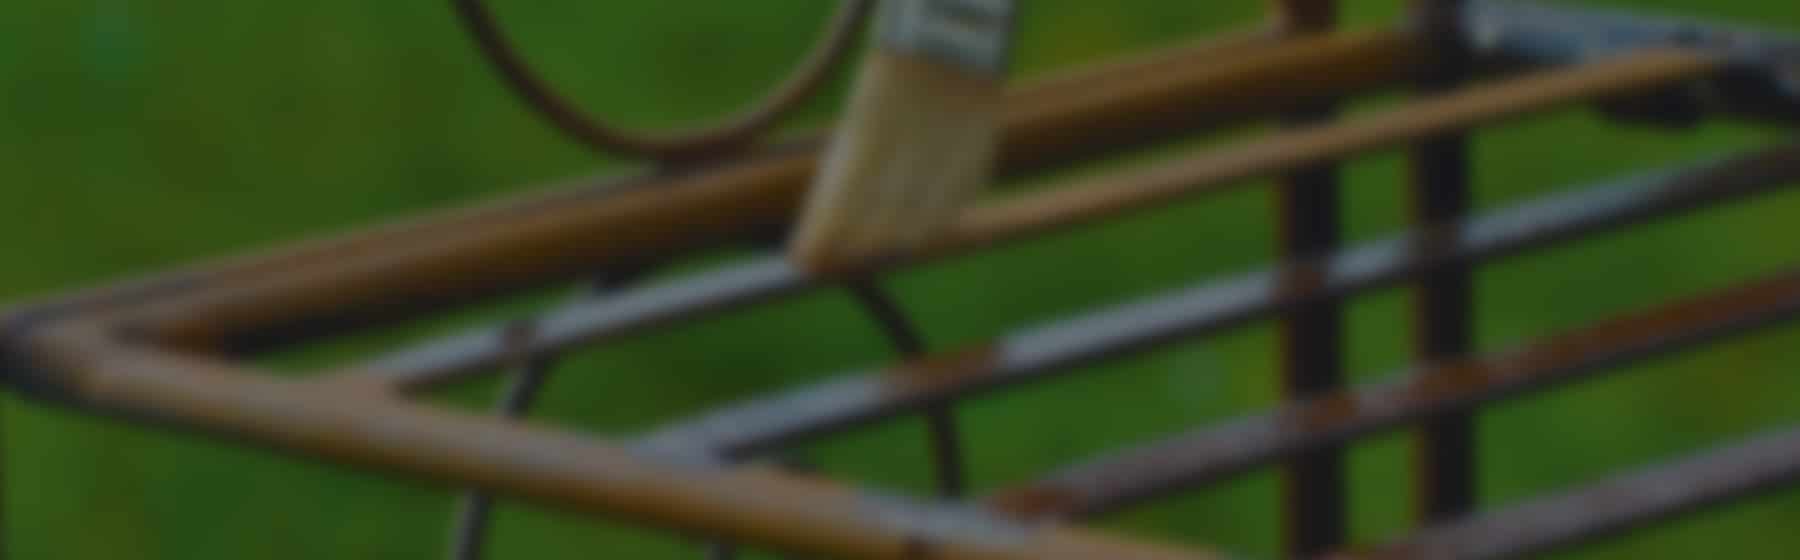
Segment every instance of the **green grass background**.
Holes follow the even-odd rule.
[[[442,1],[194,2],[17,0],[0,3],[0,299],[12,301],[219,254],[511,192],[547,181],[628,167],[568,144],[508,96],[473,53]],[[440,555],[453,495],[447,489],[298,461],[243,447],[102,420],[8,397],[4,415],[5,539],[17,559],[425,558]],[[1480,420],[1480,490],[1487,504],[1503,504],[1800,418],[1800,331],[1788,328],[1632,368],[1600,381],[1487,409]],[[723,113],[761,89],[805,48],[831,4],[822,1],[618,2],[496,2],[532,60],[592,108],[632,126],[672,126]],[[1249,189],[899,274],[890,283],[939,348],[968,343],[1018,325],[1247,269],[1271,256],[1270,196]],[[630,338],[567,360],[537,410],[537,419],[599,434],[628,434],[682,414],[890,358],[879,337],[840,292],[822,292]],[[1261,323],[1092,368],[1094,372],[962,405],[973,483],[990,488],[1108,448],[1265,407],[1275,401],[1272,329]],[[1502,348],[1532,336],[1779,270],[1794,258],[1800,195],[1780,194],[1492,264],[1479,272],[1478,333],[1482,348]],[[1680,132],[1619,125],[1570,109],[1486,130],[1474,141],[1479,205],[1490,209],[1620,172],[1768,142],[1779,132],[1726,123]],[[1032,73],[1198,35],[1257,18],[1256,1],[1035,0],[1028,3],[1018,54],[1021,73]],[[1800,496],[1790,491],[1568,554],[1581,558],[1776,557],[1800,547]],[[1102,521],[1118,530],[1267,557],[1276,551],[1275,477],[1263,472]],[[497,558],[683,558],[699,553],[692,541],[508,503],[501,508],[492,546]],[[921,425],[902,419],[797,451],[837,476],[921,494],[930,486]],[[1356,538],[1372,543],[1408,527],[1407,440],[1394,434],[1356,447],[1352,455]],[[1408,302],[1390,289],[1350,305],[1350,364],[1360,381],[1388,374],[1405,363]],[[1348,165],[1349,228],[1358,240],[1391,233],[1404,219],[1400,159],[1388,153]],[[1800,29],[1800,12],[1787,3],[1756,0],[1615,2]],[[277,365],[296,367],[336,361],[357,350],[445,328],[440,324],[282,357]],[[1396,1],[1355,1],[1347,8],[1358,25],[1384,21],[1397,12]],[[462,315],[463,322],[520,314],[539,297]],[[452,391],[447,406],[481,406],[492,385]],[[833,96],[810,106],[798,124],[821,122],[834,108]]]

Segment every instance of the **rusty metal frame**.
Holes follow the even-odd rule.
[[[1286,554],[1291,557],[1313,556],[1342,545],[1348,534],[1348,508],[1343,449],[1323,446],[1296,457],[1283,468],[1283,525]],[[1345,377],[1343,308],[1337,298],[1321,298],[1289,310],[1279,324],[1280,387],[1285,398],[1306,398],[1341,387]],[[1317,257],[1337,249],[1341,236],[1341,176],[1337,162],[1328,160],[1292,168],[1278,177],[1275,192],[1279,250],[1278,258],[1293,260]],[[1271,3],[1277,22],[1296,33],[1326,33],[1337,25],[1338,9],[1335,1],[1281,0]],[[1298,129],[1329,123],[1338,111],[1336,100],[1326,99],[1301,105],[1281,116],[1284,125]]]
[[[1416,435],[1414,454],[1414,487],[1415,515],[1423,523],[1455,518],[1472,510],[1475,500],[1474,416],[1466,413],[1451,413],[1424,423]],[[1417,360],[1426,363],[1465,357],[1473,348],[1473,291],[1471,266],[1443,266],[1421,277],[1413,291],[1414,351]],[[1433,137],[1408,148],[1410,214],[1416,227],[1435,227],[1464,217],[1471,209],[1470,164],[1467,133],[1459,131]],[[1418,75],[1415,88],[1421,97],[1450,92],[1467,82],[1472,58],[1470,49],[1456,29],[1463,4],[1458,0],[1413,0],[1410,14],[1442,56]]]
[[[1324,32],[1326,3],[1289,2],[1274,26],[1035,81],[1010,92],[1001,167],[1012,177],[1180,137],[1198,129],[1299,111],[1319,117],[1333,99],[1413,83],[1428,93],[1393,109],[1278,130],[1255,139],[1003,196],[966,210],[946,239],[918,254],[879,256],[832,278],[808,277],[771,255],[664,282],[613,289],[504,326],[456,334],[305,378],[281,378],[248,364],[240,357],[388,321],[413,318],[522,288],[635,270],[649,262],[784,227],[812,170],[818,142],[805,139],[639,176],[605,179],[23,305],[0,317],[0,365],[11,388],[38,399],[239,440],[303,456],[473,488],[459,550],[476,550],[489,492],[675,531],[803,554],[872,559],[1105,558],[1205,558],[1215,552],[1104,535],[1069,522],[1263,466],[1295,461],[1289,552],[1309,556],[1343,547],[1342,485],[1331,452],[1375,431],[1431,424],[1427,521],[1440,524],[1389,546],[1344,554],[1414,557],[1450,550],[1486,556],[1514,556],[1589,538],[1800,477],[1792,435],[1769,437],[1592,490],[1607,495],[1703,474],[1715,482],[1679,494],[1601,503],[1585,492],[1469,518],[1467,413],[1480,405],[1793,318],[1800,310],[1800,271],[1484,355],[1467,356],[1469,270],[1493,258],[1769,192],[1800,179],[1800,143],[1634,176],[1471,218],[1461,133],[1527,113],[1579,103],[1618,104],[1722,83],[1752,94],[1755,104],[1725,102],[1727,112],[1790,111],[1794,101],[1743,87],[1743,61],[1699,45],[1642,45],[1605,57],[1545,61],[1519,72],[1520,53],[1442,48],[1468,19],[1420,8],[1422,26]],[[930,417],[943,496],[963,494],[952,407],[965,398],[1066,372],[1076,366],[1264,319],[1284,317],[1293,327],[1284,356],[1294,366],[1292,401],[1272,411],[1094,459],[1037,481],[968,501],[930,502],[739,463],[744,458],[859,425],[914,412]],[[992,341],[932,352],[878,285],[885,272],[1294,172],[1377,151],[1410,147],[1415,155],[1418,226],[1404,235],[1348,248],[1335,247],[1334,186],[1323,170],[1289,178],[1288,249],[1271,268],[1021,328]],[[618,442],[535,424],[446,410],[408,400],[411,394],[508,366],[519,370],[502,413],[522,412],[554,355],[613,337],[833,284],[847,285],[894,341],[902,361],[729,407]],[[1420,281],[1420,333],[1456,333],[1448,340],[1420,342],[1419,365],[1395,381],[1358,388],[1336,382],[1334,303],[1378,287]],[[1494,73],[1478,86],[1450,89],[1477,65]],[[1496,540],[1497,528],[1521,526],[1525,537]]]

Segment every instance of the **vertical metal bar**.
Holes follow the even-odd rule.
[[[951,498],[961,497],[965,491],[962,452],[954,412],[949,403],[938,403],[927,408],[924,413],[928,430],[940,497]]]
[[[1423,422],[1415,441],[1414,472],[1416,515],[1423,524],[1461,516],[1473,507],[1475,464],[1472,415],[1466,411],[1441,415]],[[1414,309],[1414,354],[1418,362],[1428,363],[1465,358],[1472,350],[1472,270],[1467,263],[1452,263],[1422,275],[1412,294]],[[1469,164],[1467,138],[1462,131],[1428,137],[1409,148],[1411,219],[1417,228],[1429,228],[1455,222],[1467,214],[1470,206]],[[1427,96],[1454,89],[1467,79],[1469,56],[1456,28],[1462,0],[1412,0],[1413,24],[1421,27],[1437,55],[1424,68],[1416,83],[1417,94]]]
[[[1284,551],[1290,557],[1305,557],[1323,553],[1343,543],[1347,534],[1345,482],[1341,448],[1333,447],[1299,455],[1285,467],[1283,483]],[[1280,326],[1282,387],[1285,398],[1296,399],[1326,393],[1343,385],[1341,308],[1336,300],[1328,300],[1297,308],[1286,316]],[[1297,169],[1279,178],[1277,188],[1281,257],[1300,258],[1323,254],[1335,248],[1340,242],[1338,171],[1334,162]],[[1289,33],[1319,33],[1336,26],[1337,10],[1334,0],[1273,0],[1282,30]],[[1335,102],[1329,100],[1298,108],[1282,116],[1285,125],[1297,127],[1315,125],[1331,119],[1336,112]]]
[[[961,497],[965,490],[962,450],[951,403],[946,402],[928,406],[923,414],[926,419],[939,494],[947,499]],[[925,350],[923,338],[898,305],[890,298],[871,279],[859,279],[848,284],[849,290],[880,327],[900,354],[907,358],[919,357]]]

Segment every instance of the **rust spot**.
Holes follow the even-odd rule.
[[[916,535],[909,535],[904,538],[902,553],[902,558],[910,560],[927,560],[935,556],[936,549],[931,542],[920,536]]]
[[[986,501],[987,506],[994,510],[1024,519],[1034,519],[1063,516],[1075,510],[1080,500],[1074,491],[1061,487],[1038,484],[1005,490],[990,497]]]
[[[1298,260],[1279,268],[1275,280],[1275,288],[1280,294],[1279,299],[1289,301],[1301,299],[1321,291],[1329,277],[1329,272],[1321,262],[1314,260]]]
[[[1414,376],[1408,379],[1397,397],[1404,399],[1408,402],[1427,402],[1445,400],[1463,394],[1478,392],[1492,384],[1490,372],[1492,368],[1485,361],[1469,361],[1431,366],[1424,374]]]
[[[1308,431],[1325,430],[1352,420],[1360,409],[1355,394],[1339,393],[1320,398],[1302,406],[1296,413],[1298,422],[1302,429]]]
[[[1462,224],[1449,223],[1447,224],[1431,224],[1420,226],[1407,240],[1412,260],[1424,263],[1441,263],[1457,253]]]
[[[504,361],[516,367],[521,367],[531,360],[532,356],[531,348],[537,332],[537,322],[532,319],[522,319],[508,322],[501,331],[501,343],[505,357]]]
[[[996,347],[990,344],[982,345],[942,354],[937,354],[909,361],[888,370],[887,376],[902,389],[913,392],[926,392],[958,386],[972,379],[990,374],[995,368],[999,354]]]

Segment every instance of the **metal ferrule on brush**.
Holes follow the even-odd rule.
[[[1014,0],[881,0],[877,21],[877,39],[883,49],[924,58],[987,75],[1000,76],[1005,70],[1016,9]]]

